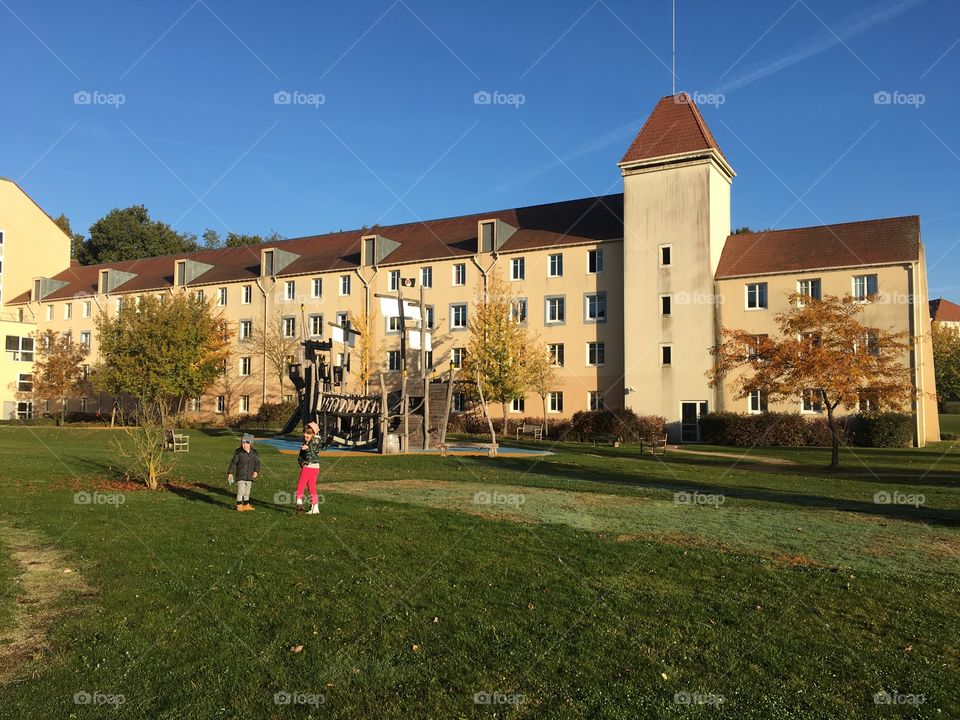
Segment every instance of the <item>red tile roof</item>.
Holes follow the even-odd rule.
[[[929,301],[931,320],[935,321],[960,322],[960,306],[942,298]]]
[[[685,93],[663,97],[658,103],[620,162],[624,163],[704,150],[713,149],[722,155],[720,148],[693,100]]]
[[[902,217],[745,234],[731,235],[726,240],[716,272],[716,278],[746,276],[820,269],[877,265],[915,261],[919,258],[920,228],[918,215]]]
[[[477,221],[496,218],[518,229],[500,249],[504,252],[622,239],[623,233],[623,194],[603,196],[448,218],[296,238],[266,245],[218,249],[90,266],[72,266],[53,277],[69,283],[43,299],[55,300],[97,293],[99,270],[114,268],[137,275],[114,290],[120,293],[162,289],[172,286],[175,260],[187,258],[214,266],[193,280],[191,286],[256,279],[260,271],[260,250],[265,247],[276,247],[301,256],[278,274],[284,276],[352,269],[359,266],[361,236],[379,234],[401,244],[383,260],[385,265],[473,256],[477,246]],[[9,305],[29,302],[29,292],[10,300]]]

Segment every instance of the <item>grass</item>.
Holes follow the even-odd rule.
[[[262,446],[263,478],[254,484],[255,513],[236,514],[223,474],[236,439],[191,432],[191,452],[175,457],[180,481],[170,490],[151,493],[119,485],[110,431],[0,427],[0,521],[39,533],[60,550],[89,591],[61,595],[44,654],[32,661],[29,679],[0,687],[0,705],[11,718],[100,717],[112,706],[75,704],[74,695],[85,692],[121,704],[117,716],[152,718],[329,717],[792,718],[960,717],[957,684],[960,674],[960,443],[943,443],[921,450],[844,451],[840,473],[824,472],[828,450],[697,448],[721,455],[640,456],[636,449],[563,445],[547,459],[376,457],[326,461],[322,471],[322,515],[297,517],[285,501],[295,482],[295,459]],[[8,584],[16,570],[4,553],[0,561],[0,629],[17,597]],[[924,697],[920,706],[875,706],[871,694],[883,691]],[[874,503],[877,492],[924,496],[920,506]],[[475,704],[474,695],[485,690],[524,700],[518,704]],[[723,704],[705,707],[677,702],[678,692],[723,698]],[[275,704],[276,693],[297,693],[305,705]],[[92,491],[99,502],[77,505],[74,493]],[[676,503],[676,492],[696,501],[713,497],[714,504]],[[765,466],[760,456],[787,461]]]
[[[939,416],[941,432],[956,433],[960,433],[960,414],[942,414]]]

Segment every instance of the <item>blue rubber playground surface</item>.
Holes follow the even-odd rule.
[[[275,446],[281,453],[290,454],[298,454],[301,441],[272,437],[270,438],[256,438],[254,444]],[[521,448],[515,448],[499,445],[497,449],[498,456],[519,457],[540,457],[556,454],[550,451]],[[376,456],[380,455],[375,450],[340,448],[331,447],[321,451],[321,455],[329,457],[358,456]],[[447,455],[466,456],[487,456],[487,450],[471,447],[467,444],[461,447],[454,442],[447,442]],[[439,456],[439,450],[433,449],[428,450],[414,449],[408,454],[434,455]]]

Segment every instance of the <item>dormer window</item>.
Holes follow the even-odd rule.
[[[176,263],[176,285],[181,287],[186,285],[186,261],[180,261]]]
[[[374,266],[378,265],[392,252],[401,244],[383,236],[379,235],[371,235],[361,237],[361,266]]]
[[[41,292],[42,282],[39,278],[34,281],[34,287],[32,296],[32,300],[37,301],[41,299]]]
[[[481,222],[480,241],[480,251],[489,253],[494,251],[495,245],[496,228],[494,222]]]
[[[110,291],[109,283],[109,270],[101,270],[100,273],[99,291],[102,295]]]
[[[266,248],[261,251],[261,276],[268,277],[275,277],[301,257],[298,254],[277,248]]]
[[[263,253],[263,270],[262,274],[266,276],[273,276],[275,264],[274,259],[274,251],[268,250]]]
[[[477,253],[491,253],[499,251],[509,239],[518,229],[498,219],[486,219],[478,221],[477,238]]]

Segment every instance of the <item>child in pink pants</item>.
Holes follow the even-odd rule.
[[[322,444],[319,434],[319,427],[316,422],[311,422],[304,428],[303,437],[303,443],[300,449],[298,460],[300,471],[296,493],[296,506],[298,514],[303,512],[303,497],[305,488],[309,487],[312,505],[308,514],[319,514],[319,507],[316,486],[319,470],[319,454]]]

